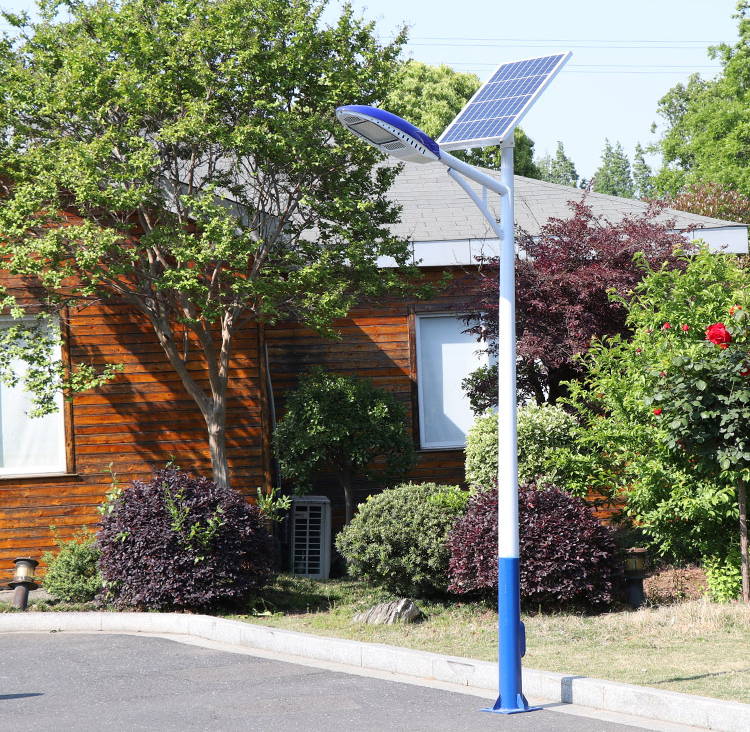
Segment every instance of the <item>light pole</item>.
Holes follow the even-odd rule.
[[[377,108],[349,104],[335,110],[339,121],[348,129],[381,151],[404,161],[421,163],[440,162],[448,168],[448,173],[467,193],[482,213],[500,241],[498,368],[498,598],[499,695],[494,707],[485,710],[508,714],[531,710],[522,692],[521,658],[525,651],[525,633],[520,618],[516,397],[515,303],[513,185],[513,135],[502,141],[500,182],[449,154],[421,130],[395,115]],[[487,189],[501,196],[500,224],[495,220],[486,203]],[[484,194],[481,199],[468,184],[465,177],[483,186]]]

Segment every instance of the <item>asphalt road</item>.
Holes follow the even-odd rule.
[[[507,716],[480,712],[484,700],[469,695],[338,672],[264,658],[189,645],[162,638],[101,634],[58,633],[7,633],[0,636],[0,729],[36,732],[127,732],[139,730],[166,732],[220,731],[225,732],[383,732],[394,730],[413,732],[503,731],[536,732],[639,732],[642,728],[557,713],[547,710]]]

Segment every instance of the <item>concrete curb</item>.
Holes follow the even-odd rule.
[[[444,682],[491,691],[497,690],[497,664],[389,646],[299,633],[202,615],[147,613],[28,613],[0,613],[0,632],[50,632],[61,631],[149,633],[171,635],[188,635],[201,639],[379,671]],[[528,697],[559,703],[569,703],[600,710],[641,716],[656,720],[726,732],[750,732],[750,705],[614,682],[527,669],[523,669],[523,690]]]

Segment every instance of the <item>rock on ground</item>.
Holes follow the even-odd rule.
[[[358,614],[353,618],[357,622],[362,622],[372,624],[392,624],[399,620],[405,622],[413,622],[421,616],[421,610],[409,599],[402,599],[387,603],[382,603],[364,612]]]

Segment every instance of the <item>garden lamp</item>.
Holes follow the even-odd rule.
[[[338,108],[335,115],[346,128],[381,151],[405,161],[423,163],[440,162],[448,168],[448,174],[462,187],[482,213],[500,242],[500,292],[498,364],[499,380],[498,425],[499,429],[498,526],[499,543],[498,547],[499,677],[499,698],[491,711],[506,713],[529,711],[529,706],[522,694],[521,673],[521,660],[525,647],[524,632],[520,617],[520,600],[517,471],[515,318],[513,184],[513,139],[502,143],[500,182],[443,150],[425,133],[394,114],[372,107],[351,105]],[[489,210],[486,200],[487,189],[501,196],[500,225]],[[483,187],[485,195],[481,199],[462,176],[478,183]]]
[[[20,610],[25,610],[27,606],[29,591],[36,589],[38,585],[35,578],[34,571],[39,562],[33,558],[27,557],[18,557],[14,559],[15,569],[13,580],[8,583],[10,588],[15,590],[12,604]]]
[[[514,193],[513,157],[514,129],[542,92],[572,55],[568,52],[554,55],[501,64],[478,90],[436,142],[415,126],[395,115],[377,108],[355,105],[339,107],[336,111],[337,118],[349,130],[382,152],[407,162],[426,163],[438,162],[446,166],[448,174],[459,184],[479,209],[499,240],[500,252],[498,331],[498,611],[499,695],[493,707],[486,710],[506,714],[531,711],[522,691],[521,657],[525,654],[525,631],[520,619],[520,592],[516,392]],[[447,149],[483,148],[490,145],[501,145],[500,182],[451,155]],[[487,190],[500,195],[500,221],[499,225],[487,205]],[[481,184],[483,193],[481,198],[465,179]]]

